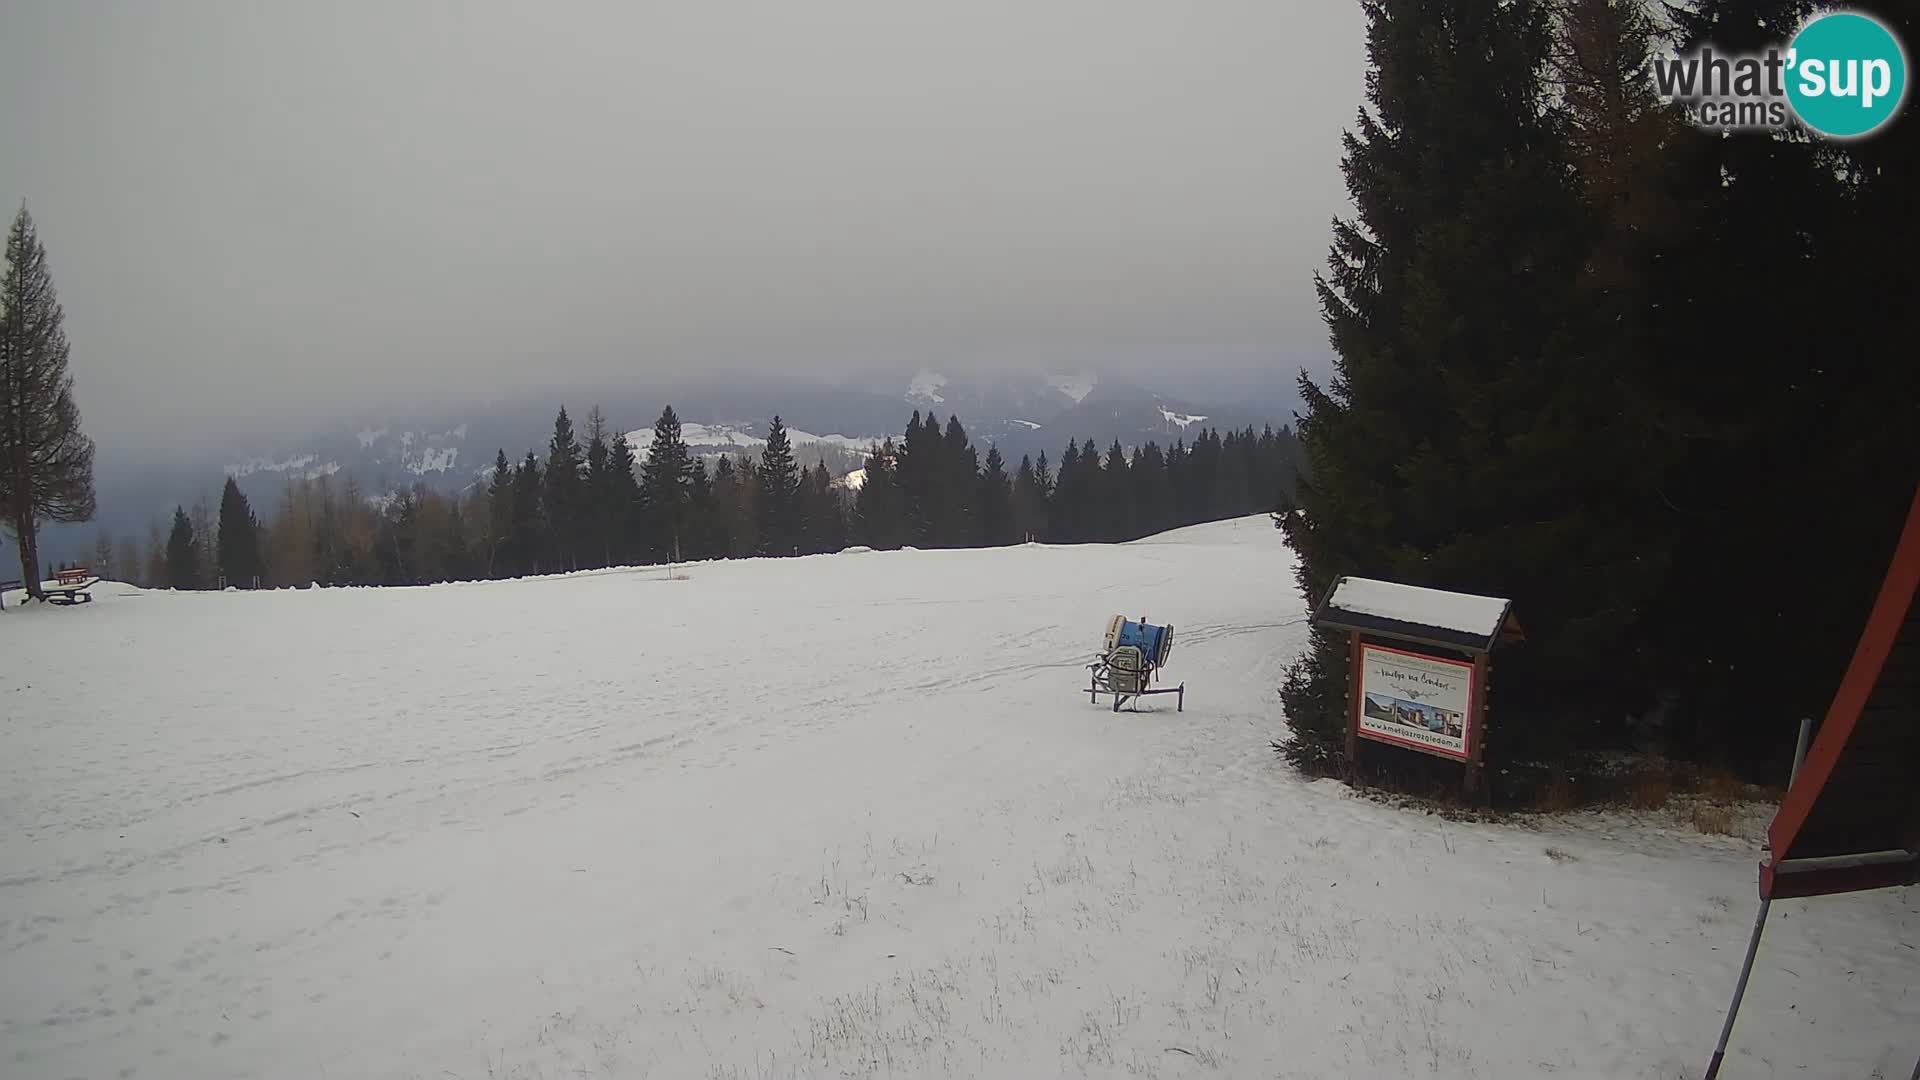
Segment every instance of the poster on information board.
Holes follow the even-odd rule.
[[[1362,642],[1359,647],[1359,688],[1356,727],[1359,736],[1457,760],[1468,761],[1471,757],[1474,664],[1429,656]]]

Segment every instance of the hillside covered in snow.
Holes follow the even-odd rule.
[[[174,594],[106,586],[95,605],[0,612],[0,1074],[20,1077],[1090,1076],[1694,1077],[1713,1041],[1754,904],[1754,839],[1701,836],[1656,816],[1592,815],[1542,825],[1458,823],[1353,797],[1336,782],[1303,782],[1266,745],[1285,733],[1273,689],[1306,633],[1278,532],[1258,516],[1111,546],[849,553],[412,588]],[[1920,919],[1910,890],[1777,906],[1727,1075],[1892,1075],[1911,1064],[1920,1002],[1910,991]],[[1168,678],[1186,683],[1185,712],[1163,697],[1118,714],[1087,702],[1085,665],[1114,612],[1175,625]]]

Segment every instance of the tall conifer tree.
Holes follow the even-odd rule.
[[[693,473],[695,466],[690,450],[683,438],[681,424],[672,406],[664,408],[654,427],[654,436],[641,469],[641,493],[653,522],[660,530],[660,552],[675,562],[680,561],[682,535],[688,524],[692,498]]]
[[[1000,546],[1015,543],[1015,528],[1012,495],[1012,481],[1005,472],[1003,456],[996,445],[989,448],[983,468],[976,482],[978,493],[974,501],[978,533],[978,542],[987,546]],[[1031,479],[1030,464],[1028,474]]]
[[[95,511],[93,472],[94,444],[80,429],[80,416],[72,394],[73,381],[68,371],[69,345],[45,250],[32,219],[23,204],[15,217],[6,242],[4,275],[0,275],[0,521],[17,545],[24,584],[30,596],[44,598],[38,544],[40,523],[90,521]]]
[[[1360,218],[1336,222],[1329,275],[1317,283],[1337,357],[1328,387],[1301,376],[1307,411],[1300,431],[1311,473],[1281,517],[1306,595],[1318,598],[1340,574],[1352,573],[1512,598],[1530,617],[1531,647],[1502,666],[1503,737],[1488,745],[1493,759],[1526,752],[1528,743],[1563,744],[1583,721],[1618,708],[1617,688],[1580,680],[1580,670],[1612,676],[1627,659],[1633,613],[1615,605],[1598,581],[1645,571],[1587,500],[1614,501],[1609,487],[1590,488],[1616,437],[1593,404],[1608,372],[1590,363],[1577,283],[1594,232],[1570,179],[1559,121],[1542,97],[1549,42],[1549,6],[1539,0],[1367,0],[1370,104],[1346,138],[1345,170]],[[1289,753],[1308,768],[1335,768],[1343,747],[1345,646],[1319,634],[1309,655],[1291,672],[1282,696],[1296,736]],[[1224,447],[1211,430],[1194,446],[1194,463],[1215,474]],[[1581,668],[1564,662],[1575,650],[1584,653]]]
[[[558,412],[550,441],[542,491],[542,502],[555,570],[569,570],[576,567],[582,520],[586,507],[583,453],[567,411],[562,407]]]
[[[772,419],[758,472],[758,500],[756,508],[761,553],[778,556],[792,555],[798,551],[801,541],[799,504],[800,476],[783,420],[777,415]]]
[[[177,507],[166,547],[166,567],[169,586],[175,589],[189,590],[203,588],[203,583],[200,574],[200,542],[194,531],[192,521],[184,507]]]
[[[218,552],[220,573],[228,585],[240,588],[255,588],[264,573],[260,558],[258,539],[259,524],[244,493],[240,491],[234,478],[230,476],[226,480],[219,509],[218,526]]]

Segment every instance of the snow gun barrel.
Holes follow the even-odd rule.
[[[1117,615],[1110,622],[1106,643],[1106,652],[1110,653],[1116,648],[1130,646],[1140,649],[1142,656],[1156,668],[1164,666],[1170,653],[1173,639],[1173,627],[1154,625],[1146,622],[1144,617],[1136,621]]]

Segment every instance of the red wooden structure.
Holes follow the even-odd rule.
[[[1813,896],[1912,884],[1920,880],[1920,728],[1920,607],[1913,603],[1920,586],[1920,496],[1917,492],[1893,559],[1858,646],[1825,718],[1768,831],[1769,853],[1760,870],[1760,894],[1765,899]]]
[[[1916,492],[1883,583],[1849,665],[1809,750],[1804,725],[1793,777],[1768,832],[1768,849],[1759,871],[1760,906],[1730,1009],[1705,1077],[1711,1080],[1718,1074],[1772,901],[1909,885],[1920,882],[1920,736],[1920,604],[1920,490]]]

